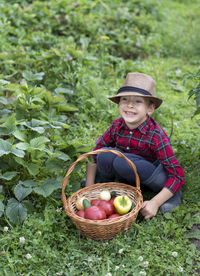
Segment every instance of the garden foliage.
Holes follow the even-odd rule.
[[[185,1],[134,0],[130,1],[121,0],[81,0],[77,1],[67,0],[34,1],[28,0],[6,1],[0,0],[0,181],[0,207],[1,227],[7,223],[12,230],[12,236],[3,238],[3,246],[7,248],[1,257],[10,260],[11,256],[17,256],[13,263],[19,265],[17,274],[11,261],[4,271],[4,275],[26,275],[29,270],[28,260],[31,256],[28,252],[33,248],[33,275],[77,275],[77,271],[83,270],[86,275],[104,275],[118,267],[123,275],[143,275],[139,271],[146,273],[136,259],[143,253],[151,263],[150,275],[178,275],[185,264],[186,276],[193,269],[193,276],[199,268],[197,264],[198,256],[195,246],[190,244],[188,248],[188,256],[182,248],[187,246],[187,240],[180,240],[185,237],[199,239],[198,232],[186,234],[187,228],[192,229],[193,225],[199,224],[199,186],[200,140],[199,136],[200,92],[199,53],[200,49],[199,22],[200,15],[199,0]],[[164,99],[162,107],[154,116],[170,136],[177,157],[184,169],[186,177],[185,204],[175,218],[171,215],[160,216],[161,223],[155,232],[155,225],[160,223],[157,218],[141,226],[131,229],[131,233],[112,241],[109,247],[107,243],[100,243],[96,251],[96,243],[89,241],[87,245],[81,240],[70,221],[65,221],[63,215],[56,212],[61,205],[60,199],[62,180],[69,166],[80,154],[90,151],[95,144],[95,140],[118,114],[115,106],[106,100],[107,96],[115,94],[129,71],[137,71],[151,75],[156,79],[158,95]],[[83,164],[76,168],[68,183],[67,196],[78,188],[85,172]],[[36,237],[28,244],[19,244],[22,251],[28,253],[23,267],[18,260],[22,257],[17,244],[20,230],[29,241],[37,230],[39,241]],[[117,253],[111,251],[116,247],[119,251],[124,241],[128,246],[137,235],[139,244],[134,243],[133,249],[126,245],[122,254],[117,251],[121,263],[113,257]],[[180,251],[179,272],[177,272],[175,260],[165,254],[170,250]],[[162,234],[164,240],[160,239],[161,257],[152,252],[152,245],[157,253],[156,237]],[[54,252],[58,258],[57,266],[50,268]],[[70,246],[63,246],[65,234]],[[127,256],[133,259],[125,268]],[[155,259],[161,262],[159,270],[156,266]],[[78,242],[81,248],[72,251]],[[136,274],[132,274],[132,263],[134,264]],[[84,262],[90,265],[84,267],[79,260]],[[44,268],[41,262],[46,257]],[[40,230],[45,237],[42,241]],[[66,259],[69,265],[62,264]],[[46,253],[42,247],[44,241]],[[87,260],[90,251],[91,259]],[[61,256],[62,249],[66,252]],[[171,271],[167,274],[166,267]],[[62,269],[61,274],[55,273]],[[77,267],[71,265],[77,262]],[[48,241],[49,234],[52,242]],[[37,267],[39,261],[41,266]]]
[[[80,125],[91,120],[102,118],[103,108],[109,108],[100,94],[115,82],[117,78],[129,70],[130,59],[145,57],[149,54],[158,51],[157,48],[146,43],[153,32],[154,25],[157,20],[161,20],[157,4],[152,1],[139,1],[129,2],[125,5],[120,1],[114,1],[108,5],[101,1],[80,1],[80,3],[71,1],[10,1],[6,4],[3,0],[1,4],[1,23],[2,27],[0,53],[1,62],[0,97],[1,110],[0,129],[0,160],[1,164],[0,177],[2,185],[1,204],[1,214],[5,213],[12,223],[22,222],[27,216],[27,207],[34,195],[47,197],[61,187],[61,181],[68,166],[80,153],[89,150],[87,139],[81,142],[74,140],[74,133]]]
[[[0,93],[1,116],[0,123],[0,156],[1,168],[0,172],[1,186],[1,214],[5,213],[12,222],[23,221],[27,215],[27,208],[25,204],[33,197],[29,195],[39,195],[43,197],[48,197],[61,186],[61,180],[69,164],[81,153],[90,149],[85,134],[81,142],[73,136],[76,130],[91,121],[104,119],[109,122],[113,115],[109,105],[102,96],[115,91],[118,86],[119,81],[128,71],[136,69],[131,60],[146,58],[150,55],[165,55],[173,50],[173,45],[168,48],[161,44],[162,30],[155,33],[157,26],[164,20],[160,7],[159,1],[131,1],[126,3],[116,0],[108,3],[101,1],[82,1],[78,2],[61,1],[11,1],[7,3],[1,0],[1,24],[2,28],[1,37],[0,56],[1,60]],[[190,93],[190,97],[194,94],[198,87]],[[199,98],[196,93],[196,101],[199,106]],[[109,110],[105,117],[104,109]],[[180,89],[175,83],[175,89]],[[198,50],[194,47],[193,52]]]
[[[193,115],[194,116],[198,115],[199,113],[200,115],[200,68],[197,73],[191,73],[186,75],[184,79],[184,81],[185,83],[187,79],[192,79],[194,84],[194,88],[189,91],[189,95],[188,99],[192,98],[193,97],[195,101],[196,105],[196,109]]]

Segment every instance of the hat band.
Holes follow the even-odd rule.
[[[122,92],[137,92],[143,95],[147,95],[151,96],[153,95],[149,92],[143,89],[137,87],[129,86],[123,86],[125,87],[121,87],[118,91],[117,94],[121,93]]]

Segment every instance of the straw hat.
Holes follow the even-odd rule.
[[[162,99],[156,97],[155,86],[155,82],[152,77],[149,76],[145,74],[141,73],[133,72],[135,73],[128,73],[128,74],[122,86],[118,91],[116,96],[109,97],[109,100],[113,101],[113,102],[118,104],[121,96],[129,96],[133,95],[134,96],[138,96],[148,98],[155,104],[155,108],[158,108],[162,103]]]

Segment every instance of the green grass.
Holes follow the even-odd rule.
[[[189,207],[182,206],[172,214],[160,215],[148,221],[142,221],[141,216],[135,225],[126,233],[120,234],[110,241],[102,241],[96,242],[92,240],[82,237],[62,211],[51,204],[47,205],[43,213],[32,215],[21,227],[9,228],[8,232],[4,233],[1,240],[1,267],[2,275],[80,275],[80,270],[82,275],[105,275],[110,272],[113,275],[140,275],[139,272],[145,270],[149,276],[155,273],[159,275],[189,275],[192,271],[192,275],[199,275],[195,271],[198,267],[198,259],[196,250],[194,245],[189,242],[187,238],[187,231],[193,224],[198,222],[198,217],[189,214],[200,207],[190,203]],[[20,237],[24,237],[24,243],[20,243]],[[183,267],[183,274],[179,273]]]
[[[0,159],[2,173],[16,171],[16,176],[9,180],[1,178],[0,200],[5,206],[0,222],[0,276],[55,275],[69,276],[78,275],[116,276],[123,275],[199,275],[200,269],[199,224],[200,226],[199,199],[200,159],[199,116],[191,118],[196,108],[193,98],[188,101],[188,93],[195,85],[190,79],[183,85],[184,76],[190,72],[197,72],[200,65],[199,58],[199,1],[117,1],[78,1],[52,0],[48,1],[0,1],[3,10],[0,14],[0,21],[2,26],[0,52],[1,83],[0,92],[1,100],[0,137],[9,141],[15,147],[19,141],[13,133],[17,129],[23,137],[27,136],[30,140],[41,136],[30,128],[20,125],[21,121],[28,122],[32,119],[40,119],[41,127],[45,126],[44,136],[49,138],[50,142],[37,145],[30,150],[25,151],[25,157],[20,159],[13,155],[3,155]],[[129,231],[118,235],[109,241],[95,241],[82,237],[65,213],[61,201],[61,181],[71,163],[81,154],[90,150],[95,145],[95,141],[119,114],[116,105],[106,99],[115,93],[129,71],[137,71],[149,74],[156,80],[157,95],[165,100],[153,116],[169,135],[176,155],[185,172],[186,181],[183,191],[183,205],[170,214],[158,214],[155,218],[145,221],[140,214]],[[23,224],[13,225],[6,214],[6,206],[10,198],[15,197],[16,186],[20,180],[24,181],[32,179],[38,186],[22,202],[27,209],[28,214]],[[67,191],[67,195],[76,190],[85,173],[84,163],[71,174]],[[49,182],[55,181],[57,189],[53,190],[51,184],[46,191],[39,189],[47,177]],[[38,166],[38,173],[28,167],[32,163]],[[27,81],[27,91],[20,82]],[[78,106],[78,111],[68,111],[73,107]],[[57,159],[57,152],[66,153]],[[18,95],[27,97],[25,103]],[[149,198],[152,194],[143,194],[144,198]],[[38,149],[39,145],[48,152]],[[11,97],[18,97],[14,103]],[[7,89],[5,81],[10,82]],[[65,126],[58,128],[58,123]],[[11,99],[9,104],[5,99]]]

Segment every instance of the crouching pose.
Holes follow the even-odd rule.
[[[152,199],[144,202],[140,213],[147,219],[156,215],[159,209],[163,212],[171,212],[174,207],[181,205],[182,187],[184,184],[184,173],[175,156],[171,146],[169,138],[165,132],[151,116],[155,110],[161,105],[162,99],[156,97],[154,80],[148,75],[140,73],[129,73],[121,87],[118,91],[117,95],[111,97],[108,99],[119,105],[118,106],[121,117],[113,121],[110,126],[97,141],[94,150],[104,148],[117,150],[121,152],[135,164],[140,179],[141,187],[146,187],[157,194]],[[88,165],[87,171],[86,186],[96,183],[112,182],[116,181],[133,185],[135,184],[135,176],[133,171],[126,161],[122,158],[112,153],[107,152],[101,153],[96,156],[94,165]]]

